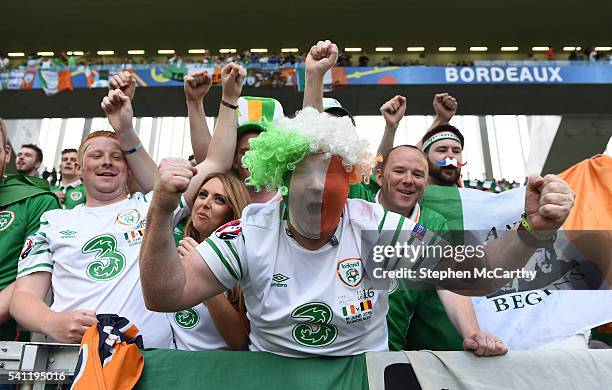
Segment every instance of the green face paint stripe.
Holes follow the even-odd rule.
[[[221,251],[213,241],[208,238],[204,241],[207,242],[213,250],[217,255],[230,274],[236,279],[238,280],[239,279],[235,271],[224,257]]]

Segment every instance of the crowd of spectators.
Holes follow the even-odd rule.
[[[212,66],[221,66],[233,62],[242,65],[250,66],[259,64],[282,67],[305,63],[306,53],[256,53],[246,50],[241,52],[214,55],[207,53],[203,55],[187,54],[183,56],[174,54],[167,57],[147,55],[132,55],[128,57],[114,55],[110,56],[99,56],[88,52],[81,55],[75,55],[62,52],[59,56],[49,57],[43,57],[35,53],[30,54],[25,60],[19,57],[12,59],[0,51],[0,71],[25,65],[38,64],[43,68],[67,66],[71,67],[92,65],[93,66],[109,64],[140,64],[167,63],[179,66],[186,64],[200,64]],[[389,56],[376,55],[373,59],[366,51],[359,53],[340,52],[338,59],[337,66],[346,67],[357,66],[361,67],[374,66],[416,66],[433,65],[432,61],[426,60],[426,56],[421,54],[416,59],[414,55],[404,54]],[[569,52],[567,60],[574,61],[612,61],[610,53],[602,51],[597,51],[590,47]],[[457,59],[456,61],[446,62],[445,66],[474,66],[474,61],[470,59]],[[561,60],[551,47],[545,54],[545,60]],[[534,60],[534,53],[530,53],[522,60]],[[521,60],[518,55],[516,60]]]

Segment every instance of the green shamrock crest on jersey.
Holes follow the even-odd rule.
[[[186,329],[190,329],[196,326],[199,321],[199,316],[197,312],[192,308],[185,310],[175,313],[175,322],[181,327]]]
[[[119,251],[117,251],[117,242],[114,236],[105,234],[90,239],[82,248],[82,254],[95,253],[95,260],[90,263],[87,267],[87,274],[92,280],[105,281],[110,280],[116,277],[124,270],[126,263],[125,256]]]
[[[15,218],[14,212],[5,210],[6,211],[0,211],[0,231],[2,231],[9,227],[11,225]]]

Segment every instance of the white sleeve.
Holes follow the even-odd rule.
[[[40,225],[38,230],[33,235],[28,237],[25,242],[18,263],[18,269],[17,278],[28,275],[32,273],[43,271],[52,273],[53,269],[53,261],[48,239],[47,235],[49,223],[45,216],[45,212],[40,219]]]
[[[232,288],[247,275],[247,252],[245,246],[245,241],[241,231],[240,221],[233,221],[224,225],[218,229],[208,238],[203,241],[196,249],[210,268],[218,281],[228,289]]]

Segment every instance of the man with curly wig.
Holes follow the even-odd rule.
[[[283,118],[252,141],[242,163],[250,172],[247,184],[269,190],[280,189],[284,201],[271,204],[252,204],[244,209],[242,218],[221,227],[194,250],[180,260],[172,247],[171,214],[194,174],[188,161],[166,160],[160,164],[141,254],[141,280],[146,305],[151,310],[173,312],[192,306],[241,283],[250,322],[250,349],[295,357],[354,355],[369,351],[384,351],[388,350],[386,319],[388,304],[388,286],[382,288],[371,271],[376,265],[368,257],[374,247],[431,238],[431,232],[398,214],[385,211],[381,205],[347,198],[350,182],[358,182],[370,174],[374,157],[367,152],[367,141],[358,138],[349,118],[336,118],[307,107],[291,119]],[[525,209],[534,228],[556,230],[565,219],[570,208],[560,208],[554,217],[539,210],[566,198],[559,186],[544,187],[543,178],[538,187],[529,192]],[[469,259],[483,266],[521,268],[534,251],[514,232],[503,236],[493,245],[489,245],[484,259]],[[459,280],[440,285],[444,288],[473,289],[473,285]],[[483,293],[493,291],[505,280],[483,283]]]

